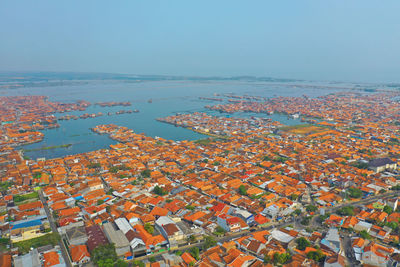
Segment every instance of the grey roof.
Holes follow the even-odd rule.
[[[39,258],[39,254],[36,248],[33,250],[32,250],[27,254],[20,256],[16,257],[14,260],[14,266],[17,267],[41,267],[41,264]]]
[[[374,159],[369,162],[369,166],[372,167],[376,167],[385,166],[387,164],[394,164],[395,162],[388,158],[377,158],[379,159]]]
[[[116,230],[113,225],[112,223],[106,223],[104,224],[103,225],[104,231],[110,242],[110,243],[114,243],[116,248],[121,247],[129,246],[130,245],[128,240],[121,230]]]
[[[271,233],[272,238],[273,238],[278,241],[282,243],[288,243],[294,239],[292,236],[279,230],[275,229],[273,229]]]
[[[76,227],[66,230],[66,234],[69,240],[78,239],[83,237],[87,237],[86,233],[85,228],[84,226],[79,226],[77,227]]]

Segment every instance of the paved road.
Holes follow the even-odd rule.
[[[40,199],[43,204],[46,214],[49,220],[50,226],[52,230],[54,233],[58,233],[57,229],[56,224],[47,204],[47,202],[44,197],[43,194],[42,190],[39,190],[39,195]],[[71,263],[69,255],[62,238],[60,239],[59,245],[61,249],[62,254],[68,267],[72,267],[72,263]]]
[[[342,237],[343,243],[342,241],[343,249],[344,253],[348,261],[349,266],[360,266],[360,263],[356,260],[354,252],[352,246],[351,236],[347,233]]]

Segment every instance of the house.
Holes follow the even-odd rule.
[[[88,240],[88,238],[84,226],[81,226],[72,228],[66,230],[66,236],[68,241],[70,245],[81,245],[85,244]]]
[[[168,241],[170,245],[170,247],[177,244],[176,243],[176,242],[181,241],[185,239],[185,236],[183,232],[173,220],[167,216],[162,216],[156,220],[155,224],[157,228],[158,228],[160,232]]]
[[[142,255],[142,254],[146,253],[146,245],[142,239],[140,235],[137,231],[133,230],[129,230],[125,235],[129,242],[134,256]]]
[[[222,214],[217,217],[217,224],[225,230],[225,231],[230,232],[236,232],[241,230],[240,218],[232,216],[226,214]]]
[[[391,255],[394,251],[394,249],[385,247],[374,242],[372,242],[364,248],[364,251],[361,258],[361,262],[365,265],[378,266],[386,267]]]
[[[251,213],[245,210],[241,209],[236,209],[234,213],[232,215],[236,216],[240,218],[244,221],[249,225],[253,224],[254,222],[254,215]]]
[[[63,256],[61,255],[61,251],[56,252],[58,251],[51,250],[53,251],[48,251],[44,253],[43,254],[43,263],[44,267],[66,267]]]
[[[341,247],[341,243],[338,230],[337,228],[330,228],[327,233],[324,239],[321,240],[321,247],[324,247],[336,253],[336,254],[340,251]]]
[[[377,158],[379,159],[374,159],[369,162],[369,168],[373,170],[378,173],[386,170],[389,169],[393,170],[397,168],[397,163],[388,158]]]
[[[86,246],[87,245],[79,245],[75,246],[74,245],[70,246],[70,251],[72,262],[75,265],[77,265],[81,266],[86,263],[90,262],[90,255]]]
[[[273,220],[274,219],[278,216],[280,208],[279,210],[279,208],[276,204],[272,204],[264,209],[261,213],[262,214],[267,217]]]

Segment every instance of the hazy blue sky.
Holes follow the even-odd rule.
[[[200,75],[249,75],[328,80],[379,81],[400,81],[400,0],[334,0],[330,1],[314,0],[237,1],[233,0],[180,0],[141,1],[127,0],[70,0],[66,1],[48,0],[0,0],[0,70],[5,71],[70,71],[109,72],[142,74]]]

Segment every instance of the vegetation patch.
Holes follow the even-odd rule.
[[[34,192],[22,195],[15,195],[14,194],[13,199],[16,205],[17,204],[24,202],[28,200],[39,199],[39,196],[37,192],[36,191]]]
[[[13,244],[14,247],[18,247],[19,251],[23,254],[27,253],[29,252],[31,247],[36,248],[47,245],[52,245],[54,246],[58,244],[60,240],[60,237],[58,233],[50,233],[40,237],[18,242]]]
[[[22,149],[23,152],[30,152],[37,151],[48,150],[60,148],[67,148],[72,146],[72,144],[64,144],[64,145],[48,146],[44,146],[39,148],[27,149]]]
[[[281,131],[291,133],[293,134],[306,135],[325,132],[327,131],[327,128],[318,126],[311,124],[298,124],[300,125],[289,126],[285,126],[280,128]]]

